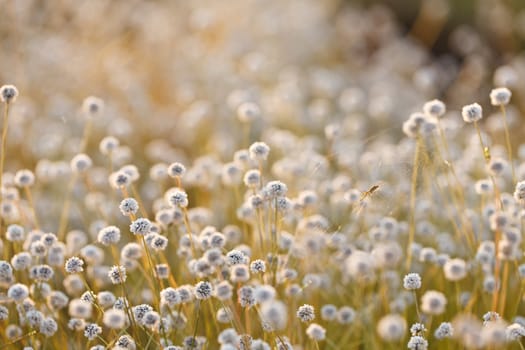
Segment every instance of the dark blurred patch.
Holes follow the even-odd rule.
[[[494,31],[489,19],[488,21],[484,12],[490,12],[494,10],[494,3],[504,7],[514,15],[521,11],[525,11],[525,0],[448,0],[449,11],[445,22],[439,33],[429,48],[434,55],[451,54],[450,36],[459,26],[469,26],[479,33],[491,48],[502,56],[509,54],[513,54],[525,48],[525,40],[513,33],[514,23],[508,23],[510,33],[507,37],[501,33]],[[398,19],[401,27],[407,34],[411,33],[415,25],[421,18],[421,9],[424,1],[420,0],[347,0],[346,3],[367,7],[380,5],[385,6],[393,11]],[[419,24],[425,26],[425,22]]]

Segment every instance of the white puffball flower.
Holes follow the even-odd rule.
[[[477,103],[472,103],[474,104],[467,105],[462,108],[462,114],[463,120],[467,123],[471,123],[479,121],[482,117],[482,107]]]
[[[426,115],[436,118],[441,118],[446,112],[446,108],[445,104],[441,101],[436,99],[424,103],[423,110]]]
[[[457,281],[461,280],[465,278],[467,274],[467,269],[466,262],[461,259],[450,259],[446,261],[443,267],[444,274],[446,279],[450,281]]]
[[[237,117],[241,122],[246,123],[250,123],[260,118],[261,114],[261,112],[260,107],[256,104],[252,102],[245,102],[238,106],[237,111]]]
[[[10,103],[15,102],[18,95],[19,94],[17,88],[13,85],[3,85],[0,89],[0,101],[7,103]]]
[[[390,314],[381,318],[377,324],[377,331],[381,339],[387,342],[394,342],[399,341],[404,338],[407,328],[406,320],[400,315],[396,314]]]
[[[494,106],[503,106],[508,104],[512,95],[511,91],[508,88],[504,87],[499,87],[501,88],[497,88],[493,89],[490,93],[490,97],[491,103]]]
[[[104,101],[98,97],[90,96],[86,98],[85,98],[82,104],[82,110],[87,117],[95,117],[100,116],[104,108]]]
[[[267,159],[270,152],[270,148],[266,143],[262,142],[254,142],[249,148],[249,150],[250,158],[257,161],[264,161]]]
[[[425,313],[431,315],[439,315],[444,313],[447,302],[446,296],[442,293],[434,290],[428,290],[421,298],[421,310]]]
[[[516,185],[514,193],[514,197],[517,202],[523,205],[525,205],[525,181],[521,181],[516,184]]]

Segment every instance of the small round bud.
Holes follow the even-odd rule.
[[[140,173],[137,167],[138,166],[136,166],[132,164],[127,164],[129,165],[122,166],[119,171],[124,173],[128,175],[130,179],[131,182],[133,182],[137,181],[140,177]]]
[[[250,123],[256,120],[260,117],[261,113],[261,111],[258,105],[254,103],[250,102],[245,102],[238,106],[237,111],[237,116],[240,121],[244,123]]]
[[[82,110],[87,117],[95,117],[99,116],[102,112],[104,107],[104,101],[98,97],[90,96],[86,98],[85,98],[82,105]]]
[[[35,177],[32,171],[25,169],[17,171],[13,179],[16,186],[21,187],[29,187],[33,185],[35,181]]]
[[[426,115],[436,118],[440,118],[444,115],[446,111],[446,107],[444,103],[440,100],[434,99],[434,100],[426,102],[423,107],[423,110]]]
[[[111,267],[108,273],[108,276],[113,284],[120,284],[125,282],[127,278],[126,271],[125,267],[116,265]]]
[[[126,198],[121,201],[121,202],[119,206],[120,212],[121,210],[122,215],[127,216],[135,215],[139,209],[139,205],[137,201],[133,198]]]
[[[421,310],[425,313],[431,315],[440,315],[445,311],[445,307],[447,303],[447,300],[444,294],[437,291],[431,290],[426,292],[421,298]]]
[[[310,305],[306,304],[305,304],[301,306],[300,306],[297,311],[297,317],[303,322],[310,322],[314,320],[315,316],[314,307]]]
[[[450,281],[458,281],[466,277],[467,273],[465,260],[459,259],[449,259],[445,264],[443,268],[446,279]]]
[[[182,163],[176,162],[171,164],[170,164],[167,169],[167,172],[170,177],[174,178],[181,177],[185,174],[186,170],[186,168]]]
[[[463,120],[467,123],[472,123],[478,121],[483,118],[482,117],[482,107],[477,103],[472,103],[474,104],[467,105],[462,108],[462,114]]]
[[[2,102],[9,103],[15,102],[15,101],[18,96],[18,92],[17,88],[13,85],[3,85],[0,89],[0,99]]]
[[[126,315],[124,311],[123,310],[113,309],[109,309],[104,312],[103,318],[103,322],[105,326],[111,329],[121,329],[125,326],[126,320]]]
[[[326,335],[326,329],[323,327],[315,323],[311,323],[306,330],[306,333],[309,338],[314,340],[317,341],[321,341],[325,339]]]
[[[210,298],[212,294],[213,290],[212,284],[206,281],[201,281],[195,286],[194,293],[195,297],[200,300],[204,300]]]
[[[119,242],[121,237],[119,228],[115,226],[108,226],[99,231],[97,239],[98,239],[98,242],[102,244],[107,246],[113,244],[115,244]]]
[[[245,185],[249,188],[256,188],[260,183],[261,179],[261,175],[259,171],[260,170],[252,169],[247,171],[244,175],[243,180]]]
[[[99,149],[102,154],[107,155],[111,154],[113,151],[119,147],[120,143],[118,139],[112,136],[108,136],[104,138],[103,138],[100,143],[99,145]]]
[[[422,284],[420,275],[416,273],[409,273],[404,277],[403,281],[403,285],[405,289],[410,290],[415,290],[421,288],[421,284]]]
[[[24,240],[25,238],[25,231],[23,227],[19,225],[15,224],[12,224],[7,227],[6,235],[6,239],[9,241],[14,242],[19,242]]]
[[[267,159],[270,151],[270,147],[265,143],[263,142],[254,142],[249,148],[249,150],[250,158],[257,161],[263,161]]]
[[[151,229],[152,225],[150,221],[148,219],[144,218],[139,218],[137,219],[131,223],[130,227],[130,231],[135,234],[138,235],[145,235],[149,233]]]
[[[252,261],[250,265],[250,271],[254,274],[260,273],[264,273],[266,270],[266,263],[262,260],[259,259]]]
[[[12,299],[17,303],[22,301],[29,296],[29,290],[26,285],[18,283],[10,286],[7,292],[7,294],[8,298]]]
[[[521,181],[517,183],[516,186],[514,193],[514,197],[517,202],[523,205],[525,205],[525,181]]]
[[[395,314],[388,314],[380,319],[377,325],[377,331],[381,339],[388,342],[395,342],[399,341],[404,338],[407,328],[406,321],[401,315]]]
[[[90,340],[93,340],[102,333],[102,328],[96,324],[94,323],[90,323],[86,325],[84,329],[84,336]]]
[[[326,321],[332,321],[336,319],[337,315],[337,309],[335,305],[331,304],[326,304],[321,307],[321,318]]]
[[[500,106],[507,105],[510,101],[510,99],[512,95],[511,91],[507,88],[503,87],[494,89],[490,92],[490,96],[491,104],[494,106]]]
[[[407,348],[411,350],[427,350],[428,348],[428,341],[424,338],[423,337],[418,335],[419,336],[412,336],[409,340],[408,345],[407,343]]]
[[[150,169],[149,174],[150,178],[154,181],[161,181],[167,178],[168,174],[167,173],[167,165],[163,163],[158,163],[153,165]]]
[[[453,328],[451,323],[447,322],[442,322],[435,331],[434,334],[435,338],[439,340],[452,337],[453,335]]]
[[[71,257],[66,261],[65,265],[65,269],[67,273],[78,273],[83,271],[83,269],[84,261],[81,259],[77,257]]]
[[[82,173],[88,170],[92,165],[92,161],[90,157],[85,154],[76,154],[78,155],[74,156],[70,163],[71,169],[74,173]]]
[[[128,174],[124,172],[119,170],[119,171],[111,173],[109,177],[109,182],[112,188],[116,189],[120,189],[124,187],[126,187],[132,182],[131,178]]]
[[[184,208],[188,206],[188,197],[185,191],[182,190],[178,188],[172,188],[165,193],[165,199],[167,203],[174,207],[179,207]]]

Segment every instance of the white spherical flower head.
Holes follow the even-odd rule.
[[[326,304],[321,307],[321,318],[326,321],[332,321],[336,319],[337,315],[337,308],[335,305],[331,304]]]
[[[446,108],[445,104],[441,101],[436,99],[424,103],[423,110],[426,115],[436,118],[441,118],[446,112]]]
[[[472,103],[474,104],[467,105],[462,108],[462,114],[463,120],[467,123],[471,123],[476,122],[482,119],[482,107],[477,103]]]
[[[38,281],[47,281],[53,277],[54,273],[53,269],[48,265],[44,264],[40,265],[32,266],[29,272],[30,278],[34,279]]]
[[[12,242],[19,242],[25,240],[25,231],[23,227],[19,225],[15,224],[12,224],[7,227],[6,235],[6,239]]]
[[[421,288],[422,281],[420,275],[417,273],[408,273],[403,279],[403,285],[405,289],[410,290],[415,290]]]
[[[487,169],[490,174],[494,176],[501,176],[504,172],[508,165],[507,161],[505,159],[498,157],[493,157],[487,165]]]
[[[115,309],[109,309],[104,312],[103,318],[103,322],[105,326],[111,329],[120,329],[124,328],[126,321],[126,315],[124,311],[123,310]]]
[[[410,328],[410,332],[412,335],[413,336],[419,335],[423,335],[428,331],[423,323],[414,323]]]
[[[467,276],[467,270],[465,261],[461,259],[451,259],[446,261],[444,267],[443,267],[445,278],[450,281],[457,281],[461,280]]]
[[[270,148],[266,143],[262,142],[254,142],[249,148],[250,159],[261,162],[266,160],[268,157],[270,150]]]
[[[133,182],[137,181],[140,177],[140,173],[137,167],[138,166],[136,166],[132,164],[128,164],[128,165],[123,166],[118,170],[128,175],[131,181],[132,182]]]
[[[188,197],[186,192],[178,188],[172,188],[165,193],[165,201],[169,204],[174,207],[178,207],[183,208],[187,207],[189,203],[188,201]]]
[[[145,218],[139,218],[137,219],[131,223],[130,227],[130,231],[135,234],[138,235],[145,235],[149,233],[150,233],[152,225],[150,221],[151,220],[149,220]]]
[[[100,141],[99,148],[100,152],[105,155],[110,155],[113,151],[119,147],[120,143],[118,139],[112,136],[107,136]]]
[[[77,257],[70,257],[65,263],[65,269],[67,273],[78,273],[83,271],[83,269],[84,261],[81,259]]]
[[[85,154],[81,153],[74,156],[70,163],[71,169],[74,173],[82,173],[88,170],[92,165],[92,161],[90,157]]]
[[[288,190],[287,185],[279,181],[271,181],[266,184],[266,185],[264,189],[264,194],[270,198],[281,197],[285,196]]]
[[[13,180],[14,180],[15,185],[22,188],[25,187],[29,187],[33,185],[35,181],[35,177],[32,171],[31,171],[27,169],[23,169],[16,172],[16,173]]]
[[[416,112],[411,114],[407,120],[403,123],[402,130],[408,137],[412,138],[416,138],[418,135],[431,133],[435,127],[435,121],[430,117],[423,113]]]
[[[264,273],[266,270],[266,264],[263,260],[259,259],[255,260],[250,263],[250,270],[253,274]]]
[[[313,321],[315,318],[315,314],[314,307],[310,305],[306,304],[304,304],[298,308],[296,315],[301,321],[306,323],[309,322]]]
[[[439,340],[452,337],[454,332],[452,324],[448,322],[442,322],[435,331],[434,334],[435,338]]]
[[[99,243],[100,243],[107,246],[110,245],[115,244],[119,242],[121,237],[120,230],[118,227],[114,226],[109,226],[100,230],[97,238]]]
[[[14,103],[19,94],[17,88],[13,85],[3,85],[0,89],[0,100],[3,102],[8,103]]]
[[[185,174],[186,170],[186,168],[183,164],[178,162],[173,162],[175,163],[170,164],[167,169],[167,173],[170,177],[174,178],[181,177]]]
[[[508,88],[504,87],[500,87],[502,88],[497,88],[493,89],[490,93],[490,96],[491,104],[495,106],[503,106],[508,104],[512,95],[511,91]]]
[[[86,325],[84,329],[84,336],[90,340],[94,340],[96,337],[102,333],[102,328],[96,324],[94,323],[90,323]]]
[[[252,102],[245,102],[238,106],[237,111],[237,116],[240,121],[244,123],[250,123],[260,118],[261,114],[261,111],[258,105]]]
[[[516,184],[516,185],[514,193],[514,197],[517,202],[523,205],[525,205],[525,181],[521,181]]]
[[[54,335],[56,333],[58,329],[58,325],[54,319],[50,317],[47,317],[40,323],[39,328],[40,333],[46,336],[46,337],[50,337]]]
[[[121,201],[121,202],[119,206],[120,212],[121,210],[122,215],[127,216],[135,215],[139,209],[139,205],[137,201],[133,198],[126,198]]]
[[[287,311],[288,309],[285,304],[281,301],[273,300],[268,302],[263,303],[260,309],[261,318],[265,328],[268,330],[273,330],[275,331],[284,329],[286,327],[288,319],[288,315]]]
[[[431,315],[439,315],[445,312],[445,308],[447,303],[447,300],[444,294],[438,291],[430,290],[425,293],[421,298],[421,310],[425,313]]]
[[[127,335],[123,335],[118,338],[118,339],[115,344],[115,350],[122,350],[127,349],[132,350],[136,349],[136,344],[134,340],[131,336]]]
[[[109,182],[113,189],[120,189],[124,187],[127,187],[132,181],[130,176],[126,173],[120,170],[110,174],[109,178]]]
[[[259,185],[261,180],[261,176],[259,170],[254,169],[250,169],[252,170],[249,170],[244,174],[243,181],[246,186],[250,188],[255,188]]]
[[[23,284],[18,283],[10,286],[7,292],[7,297],[14,300],[17,303],[22,301],[29,296],[29,290],[27,286]]]
[[[506,327],[506,329],[507,339],[513,341],[520,341],[521,338],[525,337],[525,327],[522,325],[518,323],[514,323]]]
[[[182,301],[178,291],[174,288],[170,287],[164,289],[160,291],[161,302],[171,307],[181,303]]]
[[[212,284],[206,281],[202,281],[198,283],[197,283],[194,289],[194,294],[196,299],[200,300],[204,300],[209,299],[212,295],[213,289]]]
[[[120,284],[125,282],[127,278],[125,266],[121,266],[115,265],[116,266],[112,266],[108,272],[108,276],[113,284]]]
[[[87,117],[96,117],[101,115],[103,111],[104,107],[104,101],[101,99],[97,97],[93,96],[88,96],[90,97],[85,98],[82,105],[82,110]]]
[[[428,341],[424,338],[421,336],[412,336],[409,341],[407,345],[408,349],[413,350],[427,350],[428,348]]]
[[[405,318],[400,315],[396,314],[390,314],[385,316],[380,319],[377,325],[377,331],[381,339],[387,342],[394,342],[402,340],[404,337],[406,332],[407,326]]]
[[[311,323],[306,330],[306,333],[309,338],[316,341],[321,341],[325,339],[326,337],[326,329],[323,327],[315,323]]]

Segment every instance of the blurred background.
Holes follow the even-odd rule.
[[[94,146],[105,135],[118,136],[128,147],[121,150],[122,163],[129,162],[138,149],[146,162],[171,161],[212,151],[225,159],[241,146],[239,138],[233,137],[243,126],[230,126],[238,104],[248,100],[258,103],[263,111],[263,121],[252,128],[252,136],[257,139],[268,125],[291,128],[300,133],[320,130],[331,121],[346,121],[345,127],[355,134],[374,135],[378,130],[393,129],[389,137],[401,137],[401,123],[427,99],[440,98],[446,101],[450,111],[457,111],[462,105],[476,101],[488,105],[488,91],[495,86],[510,86],[516,109],[510,109],[510,122],[516,121],[523,107],[525,64],[523,53],[525,38],[525,2],[521,0],[384,0],[304,0],[156,1],[62,0],[58,1],[0,0],[0,82],[16,84],[20,92],[9,142],[11,147],[21,149],[19,161],[35,165],[40,158],[59,159],[70,157],[77,152],[84,122],[79,112],[83,99],[92,94],[106,101],[105,113],[95,124]],[[18,147],[28,140],[32,141],[28,147]]]

